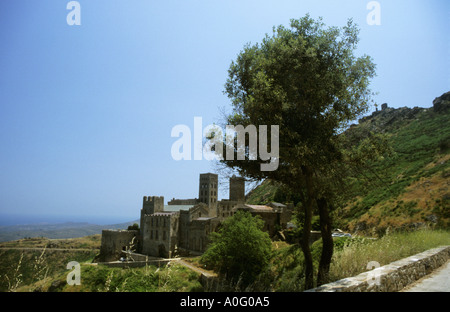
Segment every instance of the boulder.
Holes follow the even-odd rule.
[[[438,97],[433,100],[433,111],[437,113],[441,113],[449,110],[450,106],[450,90],[439,97]]]

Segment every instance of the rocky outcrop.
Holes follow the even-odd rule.
[[[433,111],[437,113],[440,113],[448,111],[450,107],[450,91],[447,92],[433,100]]]
[[[384,132],[390,128],[395,127],[400,121],[400,123],[404,120],[412,120],[417,118],[419,114],[428,109],[419,107],[409,108],[410,107],[391,108],[385,103],[382,110],[373,112],[372,114],[363,118],[359,120],[359,124],[365,123],[368,130],[373,131],[380,132]]]

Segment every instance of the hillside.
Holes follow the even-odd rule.
[[[163,267],[158,267],[151,265],[145,267],[124,269],[120,268],[111,268],[93,263],[94,257],[98,255],[101,243],[101,235],[97,234],[79,238],[62,239],[30,238],[0,243],[0,292],[104,292],[108,291],[115,292],[153,292],[198,291],[202,289],[199,279],[199,273],[195,272],[180,264],[176,263]],[[77,261],[80,265],[81,285],[68,285],[67,280],[68,273],[67,264],[72,261]]]
[[[335,226],[355,233],[382,234],[389,228],[416,228],[426,225],[432,225],[447,229],[450,225],[450,194],[449,190],[450,178],[449,160],[450,156],[450,91],[433,100],[433,106],[429,108],[393,108],[385,107],[359,120],[358,124],[350,127],[344,135],[354,132],[367,133],[386,133],[389,137],[389,141],[394,151],[393,155],[382,160],[370,164],[370,168],[364,168],[359,176],[352,177],[345,191],[345,205],[335,212]],[[273,200],[277,201],[290,200],[283,193],[283,188],[270,181],[265,181],[247,195],[247,202],[255,204]]]

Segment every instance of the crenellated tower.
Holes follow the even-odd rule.
[[[144,215],[155,214],[153,213],[159,212],[163,212],[164,210],[164,196],[144,196],[143,199],[143,205],[141,210],[140,227],[141,231],[143,228]]]

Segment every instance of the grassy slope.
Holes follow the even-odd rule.
[[[28,291],[41,290],[46,281],[51,284],[51,280],[62,273],[67,275],[68,271],[65,266],[71,261],[76,261],[80,263],[89,262],[98,254],[100,246],[101,235],[93,235],[85,237],[70,239],[57,239],[37,238],[23,239],[16,241],[6,242],[0,243],[0,291]]]
[[[371,164],[371,170],[366,170],[363,176],[355,177],[347,190],[347,205],[336,213],[335,226],[351,231],[366,232],[383,232],[388,228],[396,228],[424,224],[434,224],[447,229],[450,224],[450,194],[449,189],[450,167],[448,146],[450,137],[450,113],[434,113],[432,109],[419,109],[412,114],[410,110],[403,108],[398,110],[390,109],[387,114],[381,113],[371,118],[367,118],[353,129],[369,128],[374,131],[382,131],[390,135],[390,142],[395,152],[393,156]],[[253,204],[264,203],[274,199],[278,186],[265,180],[261,185],[247,195],[247,202]]]
[[[259,185],[254,189],[247,194],[246,198],[246,202],[249,204],[260,204],[267,203],[273,201],[274,201],[274,197],[277,189],[278,189],[278,186],[274,183],[269,180],[265,180]]]
[[[16,291],[20,292],[39,291],[86,292],[124,291],[131,292],[148,291],[152,292],[193,291],[203,290],[199,280],[199,274],[175,263],[169,266],[158,268],[154,266],[130,269],[110,268],[100,265],[93,265],[92,261],[99,251],[101,239],[101,235],[94,235],[80,238],[64,239],[32,238],[0,243],[0,291]],[[72,261],[78,261],[81,265],[81,285],[68,285],[66,281],[69,271],[65,266]]]
[[[347,238],[334,238],[335,245],[334,252],[330,269],[330,282],[357,275],[363,272],[367,271],[367,264],[372,261],[376,261],[382,266],[433,248],[445,245],[450,245],[450,236],[448,231],[436,230],[421,230],[412,232],[392,233],[375,240],[360,237],[351,239]],[[303,253],[298,245],[290,245],[283,242],[274,242],[274,254],[268,274],[270,279],[270,283],[273,287],[275,291],[303,291],[304,261]],[[314,242],[311,248],[314,265],[316,275],[321,252],[321,240]]]
[[[437,223],[440,227],[448,228],[450,219],[449,211],[449,196],[448,187],[450,174],[449,151],[441,148],[441,143],[449,139],[450,127],[450,114],[436,114],[431,109],[419,112],[414,120],[400,120],[395,127],[388,130],[391,135],[390,141],[395,152],[393,156],[371,164],[372,169],[378,177],[367,171],[367,177],[376,182],[365,185],[356,179],[352,185],[352,192],[344,211],[341,221],[350,230],[370,228],[382,231],[389,227],[399,228],[406,225],[426,223]]]

